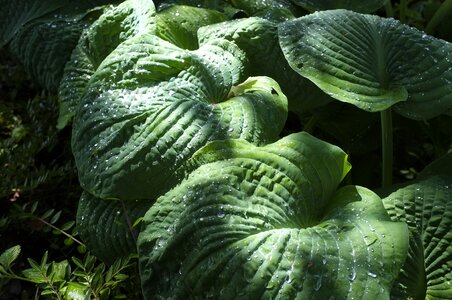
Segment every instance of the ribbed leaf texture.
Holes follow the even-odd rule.
[[[199,30],[198,35],[201,42],[205,42],[211,39],[219,38],[226,39],[235,43],[241,49],[245,52],[249,61],[251,74],[256,75],[265,75],[275,79],[280,84],[283,91],[287,96],[289,101],[289,110],[301,113],[306,113],[310,109],[324,105],[332,99],[309,81],[300,76],[290,68],[279,45],[278,38],[278,28],[276,22],[271,21],[256,17],[252,17],[243,19],[233,20],[226,22],[203,27]]]
[[[225,16],[217,11],[187,6],[174,6],[163,10],[156,14],[154,5],[151,0],[142,1],[134,0],[128,0],[106,12],[84,33],[67,66],[60,88],[60,94],[61,102],[59,128],[64,127],[73,116],[79,104],[91,77],[105,58],[121,43],[128,39],[141,34],[154,34],[184,49],[196,49],[198,45],[196,34],[199,27],[224,20]]]
[[[156,16],[157,29],[156,34],[163,39],[183,49],[194,50],[199,48],[197,34],[198,29],[204,25],[218,23],[226,20],[226,15],[214,10],[206,9],[201,9],[196,7],[184,6],[173,6],[159,12]]]
[[[292,0],[295,4],[299,5],[304,8],[313,11],[325,10],[336,9],[347,9],[353,11],[365,13],[370,13],[374,12],[378,9],[383,6],[386,1],[384,0]]]
[[[217,40],[194,51],[183,50],[153,35],[141,35],[130,39],[118,46],[96,71],[91,80],[75,118],[72,145],[81,184],[90,193],[101,198],[115,198],[124,200],[153,199],[166,187],[172,172],[176,169],[198,149],[211,140],[233,138],[241,138],[259,144],[276,140],[285,122],[287,111],[287,101],[276,82],[266,77],[251,78],[242,84],[245,55],[233,44],[224,40]]]
[[[382,200],[392,220],[406,222],[410,231],[410,244],[408,258],[391,292],[393,299],[452,299],[452,187],[452,177],[443,175],[431,177],[417,181],[410,185],[400,189]]]
[[[320,11],[295,20],[282,23],[279,29],[280,43],[284,53],[292,68],[312,81],[323,90],[338,100],[350,103],[362,109],[373,112],[384,110],[392,106],[399,113],[412,119],[428,119],[445,112],[452,107],[452,45],[446,41],[433,38],[418,30],[404,25],[393,19],[387,19],[372,15],[364,15],[345,10]]]
[[[66,2],[62,0],[45,0],[41,1],[29,0],[18,0],[14,1],[2,0],[0,2],[1,11],[0,9],[0,47],[2,47],[8,43],[27,22],[43,16],[64,6]]]
[[[61,82],[59,90],[60,102],[60,114],[58,123],[58,127],[63,128],[74,115],[77,107],[88,83],[91,77],[104,59],[122,42],[131,37],[148,32],[155,32],[155,27],[154,20],[155,10],[154,3],[150,0],[128,0],[115,7],[112,7],[103,14],[84,32],[72,54],[70,59],[65,68],[63,78]]]
[[[136,221],[145,214],[152,203],[141,201],[118,201],[104,200],[96,198],[86,192],[83,191],[78,207],[76,224],[79,234],[92,253],[105,262],[112,263],[117,259],[137,252],[136,245],[136,240],[138,233],[139,226],[132,227]]]
[[[64,67],[77,43],[83,29],[94,21],[100,13],[101,8],[93,9],[97,6],[114,1],[99,0],[95,1],[54,1],[50,0],[38,1],[25,1],[8,1],[8,4],[2,5],[2,12],[8,14],[5,18],[8,22],[2,32],[5,45],[8,41],[9,51],[16,56],[26,69],[39,84],[48,90],[56,93],[63,74]]]
[[[350,186],[336,191],[337,186],[350,168],[344,152],[305,133],[291,135],[265,147],[256,147],[244,141],[234,140],[212,142],[197,152],[184,168],[193,170],[182,183],[157,200],[144,217],[138,241],[142,286],[145,299],[327,299],[331,297],[339,299],[389,299],[391,286],[405,260],[408,244],[408,232],[405,224],[390,221],[380,198],[365,188]]]
[[[276,21],[283,21],[294,18],[296,16],[301,15],[301,9],[297,6],[293,4],[290,0],[231,0],[232,4],[237,8],[246,12],[248,16],[257,16],[262,18],[271,20]]]

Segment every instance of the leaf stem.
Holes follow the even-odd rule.
[[[392,17],[394,16],[393,12],[392,3],[391,5],[391,0],[387,0],[385,3],[385,7],[386,17]]]
[[[302,131],[308,132],[308,133],[312,134],[312,132],[314,129],[317,123],[317,120],[316,116],[312,116],[308,121],[303,127]]]
[[[131,233],[133,240],[134,238],[135,243],[137,242],[137,238],[134,230],[130,219],[129,216],[128,211],[123,200],[120,200],[122,207],[126,220],[129,231]]]
[[[81,241],[77,239],[73,236],[69,234],[63,230],[57,227],[41,218],[37,217],[33,215],[31,216],[34,217],[39,221],[41,222],[64,235],[71,239],[77,243],[82,246],[86,246]]]
[[[393,143],[392,120],[392,113],[390,108],[380,112],[381,120],[382,142],[382,187],[389,187],[392,183],[392,176],[393,154]]]
[[[452,0],[445,0],[441,5],[436,11],[432,18],[430,20],[426,27],[425,32],[430,35],[434,35],[433,34],[436,28],[441,22],[448,13],[452,11]]]
[[[399,19],[401,23],[406,23],[406,16],[407,4],[407,0],[401,0],[399,6]]]

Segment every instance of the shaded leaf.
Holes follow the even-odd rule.
[[[134,235],[138,235],[137,228],[130,228],[128,223],[132,224],[138,218],[144,215],[151,204],[144,201],[135,202],[131,201],[121,203],[120,201],[109,201],[96,198],[85,192],[81,196],[77,213],[77,228],[80,236],[92,253],[102,260],[111,263],[120,257],[126,256],[131,253],[137,253]]]
[[[415,181],[411,184],[397,190],[382,200],[392,220],[405,222],[408,226],[410,233],[410,246],[407,260],[391,292],[393,299],[450,299],[452,292],[452,204],[452,177],[446,176],[435,176]]]
[[[235,43],[239,48],[245,52],[248,60],[248,69],[251,75],[263,75],[268,76],[276,80],[281,86],[282,91],[287,95],[289,104],[289,110],[299,113],[308,113],[310,109],[324,105],[333,99],[309,81],[300,76],[290,68],[280,48],[278,40],[277,23],[257,17],[252,17],[243,19],[233,20],[226,22],[203,27],[199,30],[198,35],[201,44],[213,39],[221,38]]]
[[[21,251],[21,249],[20,245],[15,245],[17,246],[14,246],[5,250],[0,256],[0,265],[2,266],[6,269],[10,268],[11,264],[17,259]]]

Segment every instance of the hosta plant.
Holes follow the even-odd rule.
[[[392,19],[369,14],[384,6],[388,17],[394,12],[390,1],[311,1],[291,0],[171,1],[129,0],[118,3],[104,1],[68,11],[68,4],[45,0],[40,8],[32,1],[21,0],[24,11],[19,19],[2,28],[0,37],[45,87],[58,92],[60,101],[59,129],[72,125],[72,147],[83,192],[76,217],[80,235],[92,252],[107,263],[138,252],[143,295],[147,299],[402,299],[451,299],[451,195],[448,189],[452,182],[447,172],[448,156],[427,168],[419,178],[392,186],[392,110],[435,136],[423,122],[451,112],[452,49],[450,43]],[[346,147],[354,164],[354,151],[375,153],[382,144],[383,182],[382,200],[371,188],[354,185],[347,154],[337,146],[313,136],[317,133]],[[50,22],[50,33],[34,56],[27,54],[41,32],[38,24]],[[382,142],[361,128],[375,121],[374,111],[381,114]],[[346,108],[340,118],[330,119],[340,102]],[[401,19],[406,19],[406,0],[397,7]],[[62,48],[62,55],[49,55],[47,46]],[[358,175],[370,165],[357,163]],[[71,21],[54,27],[54,18]],[[42,69],[42,59],[56,66]],[[355,145],[356,140],[372,142],[363,146]],[[315,133],[299,132],[301,127]],[[355,135],[364,131],[365,139]]]

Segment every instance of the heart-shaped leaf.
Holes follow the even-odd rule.
[[[289,67],[278,43],[277,23],[257,17],[240,19],[207,26],[200,28],[198,35],[201,43],[218,38],[225,39],[234,43],[245,52],[249,62],[249,70],[252,75],[264,75],[272,78],[282,84],[281,88],[288,98],[289,104],[289,110],[304,113],[315,107],[321,106],[332,100],[331,98],[309,81],[301,77]]]
[[[138,242],[142,285],[145,298],[240,299],[326,299],[333,297],[340,299],[351,298],[388,299],[391,286],[406,256],[409,235],[404,223],[391,222],[379,197],[365,188],[351,186],[335,191],[338,185],[349,169],[344,151],[304,133],[291,135],[265,147],[257,147],[243,141],[235,140],[212,142],[197,152],[185,168],[193,170],[185,181],[157,200],[144,217]]]
[[[211,140],[233,138],[241,138],[259,144],[276,140],[285,122],[287,111],[287,101],[276,82],[266,77],[254,77],[242,83],[245,56],[234,44],[224,40],[215,40],[194,51],[181,49],[153,35],[142,35],[130,39],[118,46],[96,71],[91,80],[75,118],[72,145],[81,184],[88,192],[103,199],[112,198],[125,200],[154,199],[168,187],[168,181],[174,171],[197,150]]]
[[[345,10],[334,10],[313,13],[307,16],[280,24],[279,32],[281,47],[291,67],[303,76],[308,78],[334,98],[352,104],[369,112],[382,111],[394,105],[396,111],[407,117],[415,119],[424,119],[431,118],[445,112],[452,107],[452,46],[445,41],[433,38],[418,30],[404,25],[393,19],[387,19],[372,15],[364,15]]]
[[[366,13],[370,13],[375,11],[381,7],[385,4],[386,0],[292,0],[295,4],[299,5],[304,8],[313,11],[323,10],[338,9],[346,9],[358,12]]]
[[[58,124],[58,128],[63,128],[73,116],[88,83],[91,77],[100,64],[120,43],[133,36],[147,32],[155,32],[155,26],[154,22],[155,8],[152,0],[128,0],[115,7],[112,7],[99,17],[83,34],[64,70],[64,75],[59,88],[60,104],[60,114]]]
[[[382,200],[392,220],[406,222],[410,231],[410,246],[407,259],[399,277],[393,287],[391,293],[393,299],[450,299],[452,292],[452,184],[452,177],[446,176],[435,176],[415,181],[411,184],[396,191]]]
[[[152,0],[141,1],[135,0],[128,0],[104,13],[83,35],[77,47],[72,54],[71,60],[66,67],[65,72],[60,88],[60,97],[61,101],[59,127],[64,127],[73,116],[81,100],[90,79],[101,63],[119,44],[132,37],[145,33],[154,34],[184,49],[196,49],[198,44],[196,34],[199,27],[224,20],[225,16],[217,11],[187,6],[174,6],[156,13]]]

